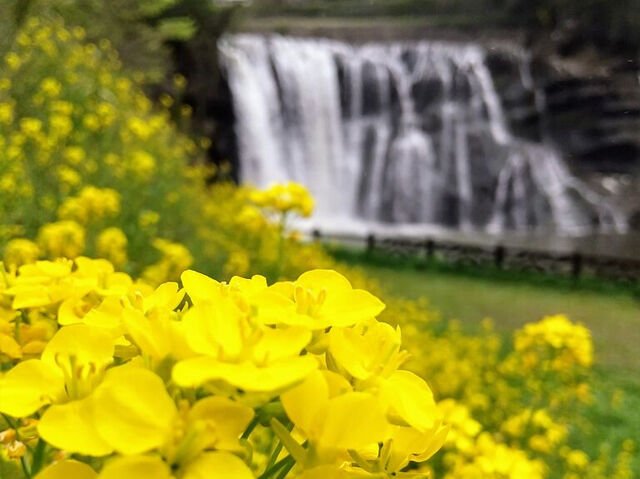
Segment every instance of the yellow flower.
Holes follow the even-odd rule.
[[[133,153],[131,157],[130,167],[132,172],[137,178],[145,181],[150,179],[149,177],[153,175],[156,167],[156,161],[149,153],[140,150]]]
[[[224,275],[228,277],[234,275],[242,275],[246,273],[250,268],[250,259],[247,253],[243,251],[232,251],[227,261],[224,266]]]
[[[38,259],[40,252],[38,245],[27,239],[15,239],[8,242],[4,252],[4,260],[8,266],[18,267],[24,264],[31,263]]]
[[[192,265],[193,261],[193,257],[187,248],[183,244],[168,241],[163,239],[154,239],[153,246],[162,253],[160,260],[156,263],[151,265],[144,270],[142,275],[145,280],[154,285],[173,280],[178,278],[182,272]]]
[[[178,89],[184,89],[187,83],[186,79],[183,75],[179,74],[175,74],[173,77],[173,82],[174,86]]]
[[[73,124],[70,118],[67,116],[56,114],[50,116],[50,122],[51,134],[55,135],[59,137],[65,137],[70,134],[73,129]]]
[[[345,277],[332,270],[314,270],[302,274],[295,282],[289,282],[277,283],[268,289],[280,296],[275,309],[272,304],[274,295],[255,301],[260,313],[260,319],[266,324],[279,324],[298,325],[313,330],[323,330],[329,327],[347,327],[377,316],[385,307],[383,303],[369,292],[359,289],[354,289]]]
[[[242,460],[231,454],[224,452],[209,452],[204,453],[180,470],[180,479],[253,479],[254,477],[250,470]],[[170,466],[156,456],[131,456],[118,458],[107,464],[97,479],[175,479],[171,472]]]
[[[42,128],[42,123],[39,119],[26,117],[20,120],[20,128],[23,133],[28,137],[35,137],[41,132]]]
[[[21,66],[22,62],[20,58],[16,53],[12,52],[11,52],[6,55],[4,59],[8,67],[12,70],[16,70]]]
[[[184,388],[221,380],[239,389],[255,392],[271,392],[281,390],[303,379],[317,367],[317,361],[308,355],[299,355],[311,339],[311,333],[303,328],[276,329],[263,327],[255,322],[251,316],[251,309],[237,297],[221,287],[216,291],[214,286],[207,301],[201,299],[184,315],[187,343],[198,356],[180,362],[173,368],[173,379]],[[187,272],[181,277],[190,296],[196,288],[190,282],[201,281],[194,272]],[[199,296],[194,294],[192,299]]]
[[[38,423],[38,432],[41,437],[51,444],[67,451],[98,456],[108,454],[112,449],[97,435],[90,418],[92,413],[90,395],[102,376],[107,365],[112,362],[113,346],[109,337],[95,329],[85,325],[80,324],[62,328],[51,340],[43,351],[41,359],[32,359],[20,363],[8,372],[0,380],[0,412],[16,417],[24,417],[30,415],[42,407],[51,404],[46,410]]]
[[[69,146],[63,151],[63,155],[68,162],[72,165],[76,166],[80,164],[86,157],[86,153],[81,147],[77,146]]]
[[[347,450],[365,449],[373,443],[382,442],[387,436],[389,427],[383,409],[376,398],[371,394],[352,391],[350,385],[337,374],[326,371],[315,371],[303,383],[281,395],[282,404],[288,416],[296,426],[312,444],[316,457],[305,454],[295,459],[306,467],[311,467],[319,463],[333,462],[338,455]]]
[[[81,225],[74,221],[58,221],[60,222],[50,223],[43,226],[38,233],[38,244],[43,251],[51,258],[64,257],[72,259],[77,257],[83,252],[85,245],[85,231]]]
[[[176,359],[182,359],[193,356],[193,352],[189,347],[186,339],[185,324],[178,319],[174,311],[182,301],[184,297],[184,290],[179,289],[177,283],[166,283],[161,285],[153,292],[139,301],[130,304],[121,311],[122,321],[126,332],[145,358],[150,358],[159,362],[169,357]]]
[[[251,193],[251,200],[259,206],[282,213],[296,212],[305,217],[310,216],[314,207],[314,200],[306,188],[298,183],[291,182],[284,184],[278,183],[273,185],[264,191],[256,191]]]
[[[84,463],[73,460],[64,460],[53,464],[38,474],[34,479],[96,479],[98,475],[91,467]]]
[[[138,219],[138,223],[141,228],[146,228],[157,225],[160,219],[160,216],[157,212],[149,210],[143,210],[140,214]]]
[[[120,211],[120,195],[116,190],[109,188],[97,188],[93,186],[85,186],[77,196],[67,198],[62,204],[58,210],[58,215],[60,219],[67,220],[75,220],[82,224],[100,221],[108,217],[115,217]]]
[[[172,478],[171,465],[178,470],[179,477],[196,479],[202,477],[239,478],[253,478],[248,468],[242,461],[228,451],[241,451],[239,437],[253,416],[253,410],[223,397],[208,397],[197,402],[190,408],[177,408],[160,378],[149,371],[131,366],[122,366],[107,371],[104,379],[87,401],[92,403],[93,413],[87,422],[95,431],[97,440],[104,441],[106,447],[126,455],[107,464],[99,478]],[[143,456],[139,455],[156,450],[161,456]]]
[[[43,79],[40,85],[41,91],[51,98],[58,96],[61,92],[62,86],[56,79],[51,77],[46,77],[48,78]]]
[[[117,267],[122,267],[127,261],[127,245],[128,241],[126,235],[118,228],[112,227],[104,230],[98,235],[96,242],[96,248],[98,255],[107,259]]]
[[[13,105],[10,103],[3,102],[5,103],[0,103],[0,123],[9,124],[13,119],[14,112],[13,111]]]

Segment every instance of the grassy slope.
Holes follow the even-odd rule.
[[[427,264],[409,259],[393,260],[382,252],[370,256],[357,250],[330,247],[330,251],[340,260],[362,267],[391,294],[412,299],[426,297],[445,318],[455,318],[472,328],[484,318],[492,318],[499,332],[508,333],[528,322],[536,321],[547,315],[562,313],[574,321],[582,322],[592,330],[596,352],[596,360],[604,369],[640,382],[640,291],[636,288],[600,282],[594,279],[586,279],[575,285],[570,279],[554,278],[542,275],[484,270],[476,268],[461,269],[441,264]]]
[[[452,273],[419,271],[407,268],[397,269],[389,267],[367,265],[367,272],[381,280],[391,293],[411,298],[426,296],[437,310],[441,311],[445,317],[456,318],[467,324],[477,322],[486,317],[492,318],[500,331],[509,332],[529,322],[538,320],[546,315],[564,313],[573,320],[582,322],[590,328],[593,334],[598,362],[608,369],[624,370],[635,373],[640,381],[640,308],[637,301],[628,292],[616,291],[607,293],[581,290],[569,290],[523,283],[508,283],[497,279],[469,277]]]
[[[629,289],[620,288],[596,290],[592,288],[573,288],[561,283],[546,285],[531,281],[467,274],[462,272],[422,269],[417,269],[406,265],[398,267],[371,263],[360,256],[337,254],[343,259],[362,267],[370,276],[378,280],[389,293],[409,298],[427,297],[433,306],[446,317],[458,319],[472,330],[484,316],[492,318],[498,331],[509,333],[526,322],[538,320],[546,314],[565,313],[572,319],[583,322],[592,330],[598,363],[593,385],[595,400],[587,409],[583,418],[586,429],[593,434],[576,436],[572,441],[573,445],[587,451],[591,457],[597,457],[601,443],[609,444],[616,452],[624,439],[631,438],[637,441],[640,428],[640,305]],[[636,455],[634,462],[634,473],[640,476],[640,456]]]

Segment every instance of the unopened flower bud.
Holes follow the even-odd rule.
[[[62,451],[57,451],[55,455],[54,456],[54,460],[55,462],[59,462],[64,460],[68,458],[68,453],[64,451],[60,450]]]
[[[8,429],[0,432],[0,443],[7,444],[12,441],[16,438],[16,431],[13,429]]]
[[[17,441],[11,441],[6,447],[9,458],[15,459],[23,457],[26,453],[27,449],[24,443]]]

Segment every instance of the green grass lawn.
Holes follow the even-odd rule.
[[[340,259],[364,269],[369,276],[378,280],[387,293],[412,299],[426,296],[434,309],[442,313],[443,317],[459,319],[469,330],[475,329],[484,317],[493,318],[497,330],[507,335],[527,322],[538,320],[546,315],[564,313],[573,320],[582,322],[591,329],[596,351],[596,363],[593,384],[594,402],[585,409],[583,419],[587,435],[574,436],[572,442],[575,447],[580,447],[592,457],[597,457],[601,444],[608,444],[615,453],[624,439],[631,438],[640,446],[640,321],[640,303],[633,288],[587,281],[583,284],[573,285],[570,280],[565,281],[524,275],[512,275],[478,271],[463,271],[448,267],[423,265],[417,268],[408,261],[395,266],[388,260],[372,259],[361,253],[337,250],[333,253]],[[640,455],[636,455],[633,466],[636,477],[640,477]]]
[[[405,264],[398,267],[366,261],[363,256],[350,256],[348,260],[363,268],[391,294],[412,299],[426,297],[436,310],[440,311],[445,318],[454,318],[471,327],[478,324],[483,318],[491,318],[500,332],[508,333],[531,321],[536,321],[547,315],[562,313],[567,315],[570,319],[584,323],[592,332],[595,345],[596,361],[603,369],[640,381],[640,303],[631,290],[624,288],[594,289],[553,282],[546,284],[521,278],[516,280],[508,276],[468,274],[459,271],[425,267],[418,269]]]

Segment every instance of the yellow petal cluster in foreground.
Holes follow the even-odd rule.
[[[414,373],[400,369],[408,355],[401,349],[400,331],[375,319],[385,305],[369,292],[353,288],[346,278],[332,270],[315,270],[302,274],[297,280],[269,285],[264,277],[233,278],[226,284],[194,271],[183,272],[180,283],[165,283],[154,289],[116,271],[107,260],[76,259],[30,263],[3,274],[0,284],[0,314],[16,347],[0,351],[0,411],[10,425],[30,424],[24,439],[28,448],[15,456],[34,467],[37,479],[156,479],[326,477],[393,477],[409,465],[427,460],[442,446],[448,433],[427,383]],[[42,353],[29,355],[19,333],[43,322],[51,333],[41,335]],[[64,458],[71,456],[84,458],[82,462]]]

